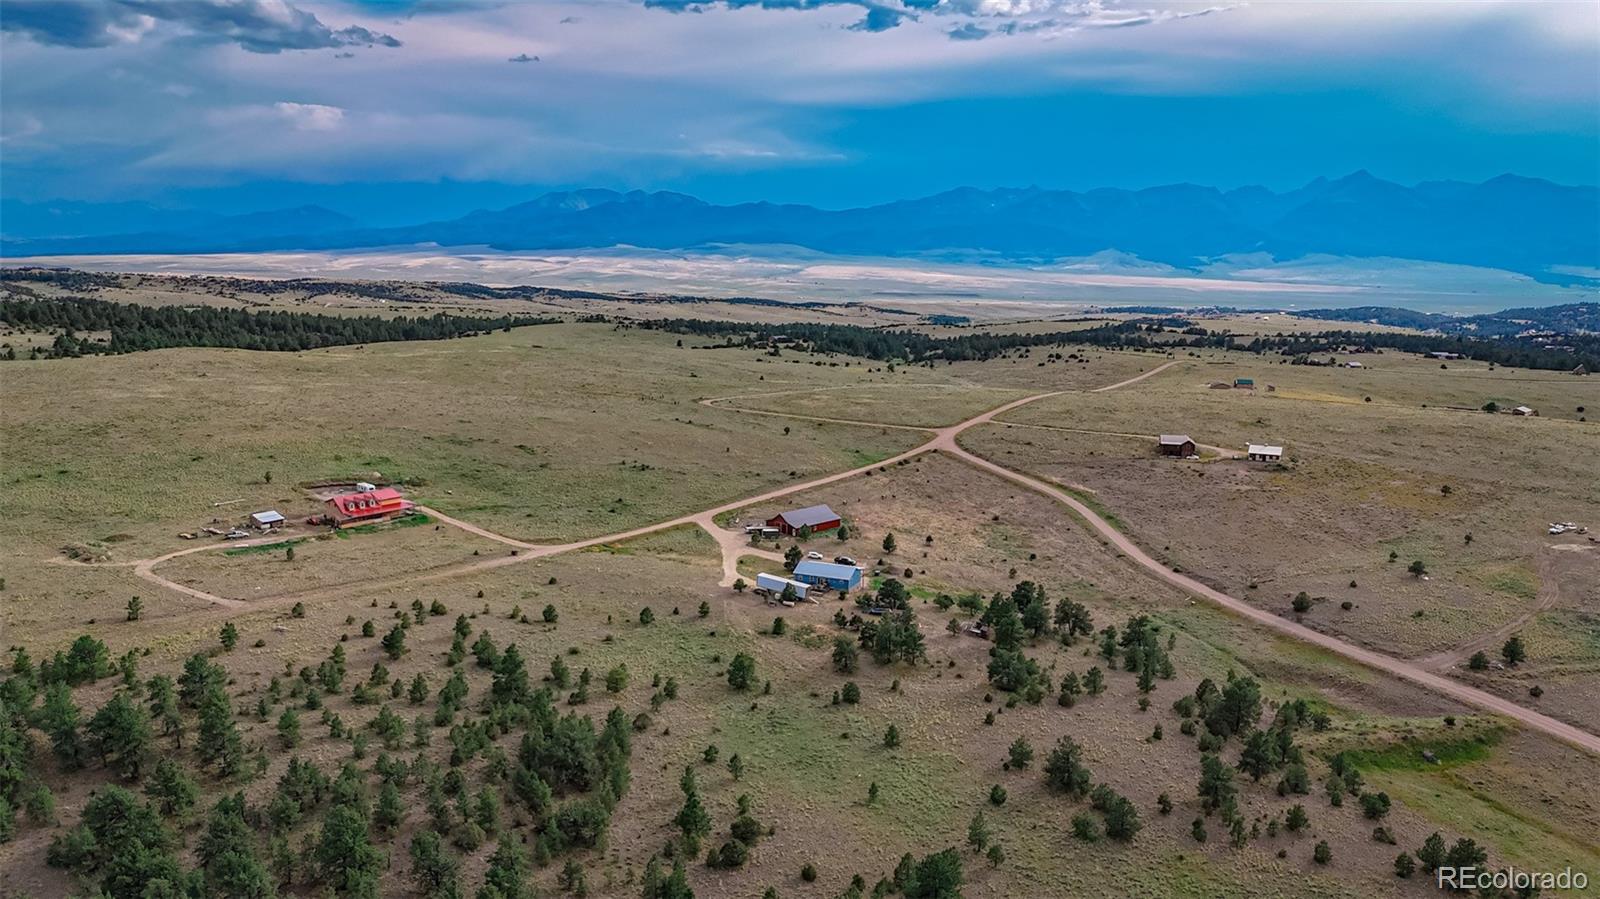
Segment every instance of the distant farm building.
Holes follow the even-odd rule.
[[[252,522],[257,526],[263,529],[268,529],[282,526],[285,522],[285,517],[274,509],[251,513]]]
[[[1161,454],[1167,456],[1187,457],[1196,454],[1196,443],[1187,435],[1179,435],[1163,434],[1158,437],[1158,449]]]
[[[1539,413],[1534,409],[1525,405],[1519,405],[1512,410],[1512,414],[1516,416],[1537,416]]]
[[[758,592],[764,591],[774,596],[779,596],[788,588],[792,588],[797,598],[806,599],[809,586],[804,582],[766,573],[759,573],[756,578],[756,588]]]
[[[794,578],[811,585],[826,587],[833,590],[844,591],[856,589],[861,584],[862,572],[858,567],[812,560],[798,562],[793,571]]]
[[[1254,389],[1254,383],[1253,378],[1236,378],[1233,383],[1234,388]]]
[[[1249,444],[1247,448],[1247,456],[1252,461],[1261,461],[1276,462],[1281,460],[1284,451],[1281,446],[1254,444]]]
[[[1445,361],[1456,360],[1463,358],[1460,353],[1444,351],[1435,351],[1428,354],[1432,358]]]
[[[827,505],[818,505],[784,512],[766,521],[768,527],[777,528],[782,535],[794,536],[803,528],[809,528],[810,533],[818,533],[840,527],[841,518]]]
[[[1352,360],[1344,362],[1345,368],[1355,369],[1359,369],[1364,367],[1361,362]]]
[[[405,499],[397,489],[385,487],[367,491],[337,495],[327,500],[331,518],[336,527],[354,523],[380,520],[410,512],[416,505]]]

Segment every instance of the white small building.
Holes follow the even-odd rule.
[[[1258,444],[1248,444],[1247,449],[1247,456],[1252,461],[1268,461],[1273,462],[1280,461],[1284,450],[1281,446]]]
[[[281,527],[286,521],[285,517],[275,510],[266,510],[252,513],[250,517],[255,525],[263,530]]]
[[[1358,361],[1351,360],[1345,362],[1345,367],[1353,369],[1359,369],[1364,367],[1362,363]]]
[[[1518,416],[1538,416],[1537,410],[1525,405],[1519,405],[1512,410],[1512,414]]]
[[[756,587],[758,591],[766,591],[775,597],[781,595],[787,587],[792,587],[797,598],[806,599],[809,586],[802,582],[766,573],[758,573],[756,580]]]

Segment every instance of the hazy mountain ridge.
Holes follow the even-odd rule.
[[[1600,334],[1600,303],[1586,302],[1544,307],[1513,308],[1485,314],[1458,316],[1418,311],[1404,308],[1374,306],[1296,311],[1299,316],[1331,321],[1366,322],[1445,333],[1489,337],[1510,337],[1532,332],[1548,332],[1556,334]]]
[[[842,255],[953,258],[1038,263],[1113,251],[1185,269],[1228,254],[1265,253],[1280,261],[1315,254],[1349,257],[1392,257],[1505,269],[1547,279],[1563,278],[1552,269],[1600,266],[1600,189],[1505,175],[1477,184],[1441,180],[1405,187],[1362,171],[1334,180],[1320,178],[1286,193],[1253,186],[1224,191],[1200,185],[1178,184],[1135,190],[1105,188],[1081,192],[1035,188],[959,188],[922,198],[841,210],[761,202],[718,206],[681,193],[591,189],[555,192],[498,210],[480,210],[456,218],[391,228],[362,228],[335,212],[314,207],[216,219],[173,231],[47,239],[10,237],[2,244],[6,255],[354,249],[396,245],[485,246],[501,250],[553,250],[621,246],[671,250],[724,245],[788,245]]]

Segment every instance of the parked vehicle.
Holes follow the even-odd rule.
[[[840,555],[834,558],[834,564],[846,565],[854,567],[858,567],[858,563],[852,557]]]
[[[822,560],[823,556],[820,552],[813,551],[806,553],[806,558],[812,560]]]

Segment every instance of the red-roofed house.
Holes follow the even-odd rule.
[[[337,495],[327,500],[331,516],[336,527],[354,523],[385,518],[408,512],[416,505],[405,499],[397,489],[385,487],[368,491]]]

